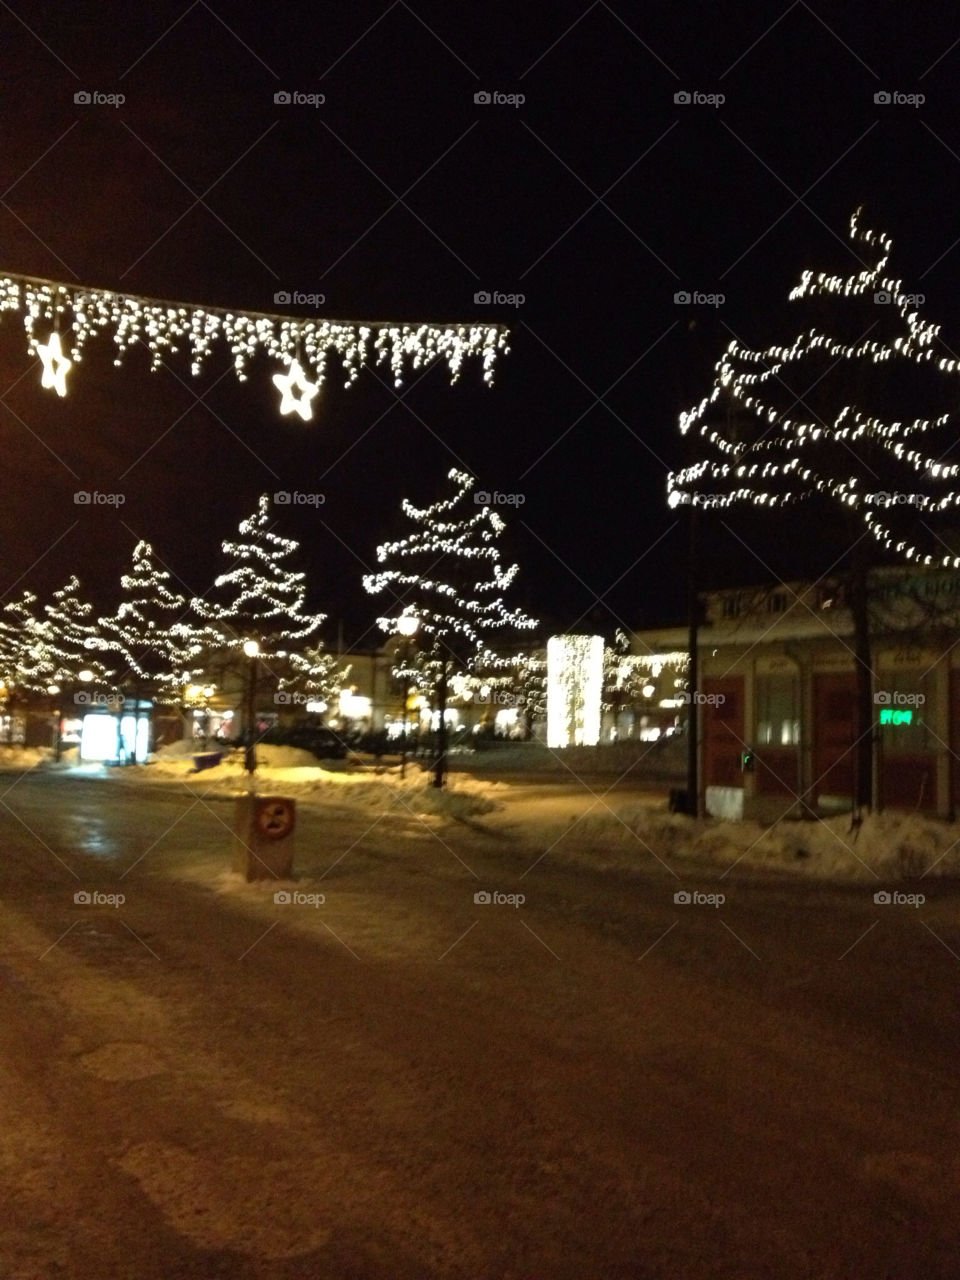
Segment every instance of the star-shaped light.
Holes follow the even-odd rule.
[[[298,413],[305,422],[312,418],[311,402],[318,393],[319,385],[308,381],[298,361],[295,360],[290,364],[288,374],[277,374],[273,376],[273,381],[282,394],[280,409],[281,414]],[[300,398],[293,394],[294,388],[300,392]]]
[[[43,369],[41,387],[48,389],[54,389],[60,397],[66,396],[66,375],[73,362],[63,355],[59,333],[54,331],[50,336],[46,344],[36,343],[34,348],[42,361]]]

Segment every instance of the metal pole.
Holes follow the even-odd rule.
[[[435,766],[434,788],[443,788],[446,768],[447,734],[446,719],[447,685],[447,661],[445,656],[442,661],[438,687],[438,711],[439,717],[437,737],[437,754]]]
[[[256,769],[255,722],[255,710],[257,667],[257,657],[252,655],[249,659],[247,686],[246,726],[247,734],[247,740],[245,748],[245,771],[252,776]]]
[[[699,817],[699,743],[696,693],[699,680],[698,645],[699,609],[696,566],[697,562],[697,525],[696,506],[691,503],[689,516],[688,579],[688,687],[690,697],[687,715],[687,797],[686,812],[693,817]]]
[[[409,676],[405,669],[403,684],[403,702],[402,719],[401,742],[401,769],[400,773],[401,779],[405,779],[405,772],[407,752],[407,709],[409,694]]]

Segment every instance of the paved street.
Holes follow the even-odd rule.
[[[956,1277],[958,1267],[960,890],[925,880],[923,907],[877,907],[864,886],[821,887],[783,877],[661,865],[639,846],[635,874],[594,871],[548,852],[524,826],[530,803],[468,823],[302,805],[296,890],[325,902],[275,904],[272,886],[239,886],[228,877],[230,803],[67,776],[32,775],[0,786],[0,1152],[5,1208],[0,1218],[0,1274],[13,1280],[297,1277],[734,1278]],[[674,903],[677,889],[726,896],[722,905]],[[125,896],[122,905],[74,903],[77,890]],[[474,903],[475,892],[525,896],[522,905]]]

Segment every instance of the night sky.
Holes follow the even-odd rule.
[[[786,296],[804,267],[857,268],[844,240],[854,206],[895,237],[892,267],[959,351],[960,17],[947,6],[784,4],[406,4],[55,4],[48,1],[0,10],[2,61],[1,268],[161,298],[275,312],[275,292],[323,293],[324,305],[291,312],[352,319],[496,320],[512,327],[511,349],[489,390],[474,363],[452,389],[441,364],[397,393],[381,367],[347,391],[330,378],[311,424],[280,417],[266,362],[239,384],[220,355],[194,380],[184,359],[153,375],[141,351],[116,370],[108,334],[91,344],[64,400],[42,390],[15,312],[0,324],[0,428],[4,446],[2,596],[53,590],[75,569],[98,606],[111,606],[135,541],[145,537],[188,592],[202,594],[225,565],[219,547],[266,490],[323,492],[322,508],[283,512],[277,529],[301,540],[313,606],[330,614],[328,640],[370,646],[379,603],[360,586],[379,542],[401,531],[400,498],[426,503],[443,494],[451,465],[474,471],[480,488],[524,495],[523,506],[506,508],[505,555],[520,562],[517,601],[553,631],[658,625],[683,618],[685,524],[665,503],[665,474],[684,460],[676,415],[709,391],[712,364],[732,336],[761,348],[804,327]],[[762,527],[746,522],[748,549],[718,521],[705,541],[704,571],[717,582],[818,568],[801,515]],[[124,493],[121,510],[75,506],[76,489]],[[326,95],[321,106],[274,104],[280,90]],[[82,90],[126,96],[122,106],[75,104]],[[524,295],[521,306],[475,304],[478,291]],[[722,305],[676,305],[677,291],[723,296]],[[925,95],[922,105],[874,102],[876,92]],[[525,96],[522,104],[474,102],[477,93]],[[724,96],[724,102],[675,103],[676,93]]]

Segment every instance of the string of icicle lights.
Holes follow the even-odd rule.
[[[69,369],[81,362],[87,342],[105,330],[111,332],[116,349],[114,365],[120,365],[131,347],[144,346],[150,353],[150,371],[156,371],[167,358],[185,351],[194,377],[217,345],[228,349],[238,378],[246,381],[248,365],[260,354],[278,366],[272,378],[281,393],[280,412],[298,414],[304,421],[312,417],[312,401],[326,378],[331,355],[341,364],[349,388],[363,366],[388,364],[396,386],[402,385],[404,375],[440,360],[446,362],[452,382],[456,381],[467,358],[481,361],[484,382],[492,384],[496,357],[507,352],[508,331],[498,325],[473,323],[442,324],[308,319],[154,299],[10,273],[0,274],[0,312],[21,312],[30,351],[43,361],[42,385],[64,396]]]
[[[852,403],[839,408],[832,422],[804,416],[799,401],[785,413],[773,405],[770,391],[786,389],[784,379],[796,371],[796,366],[814,354],[838,366],[843,362],[880,365],[890,362],[929,368],[951,379],[960,375],[960,361],[934,348],[940,326],[921,320],[914,296],[905,294],[901,281],[886,275],[892,242],[889,236],[862,226],[858,209],[850,219],[850,242],[869,251],[874,262],[848,277],[805,271],[789,295],[791,301],[819,296],[834,299],[863,299],[872,303],[887,299],[879,315],[902,324],[902,332],[887,342],[865,336],[848,345],[813,326],[788,344],[753,352],[733,339],[715,366],[715,382],[709,395],[679,417],[681,434],[698,434],[713,455],[668,476],[668,505],[694,504],[717,509],[743,501],[770,508],[794,504],[819,492],[860,513],[868,530],[884,548],[917,563],[960,569],[960,555],[925,553],[893,531],[880,514],[887,508],[905,507],[916,525],[916,516],[940,514],[960,506],[960,487],[954,488],[960,468],[925,451],[918,437],[938,432],[942,442],[953,415],[890,421],[863,413]],[[829,476],[821,473],[823,447],[834,444],[845,445],[852,460],[857,457],[858,442],[877,446],[881,455],[923,479],[926,492],[893,493],[868,475]],[[717,406],[723,402],[753,419],[761,438],[748,442],[729,439],[718,425]]]

